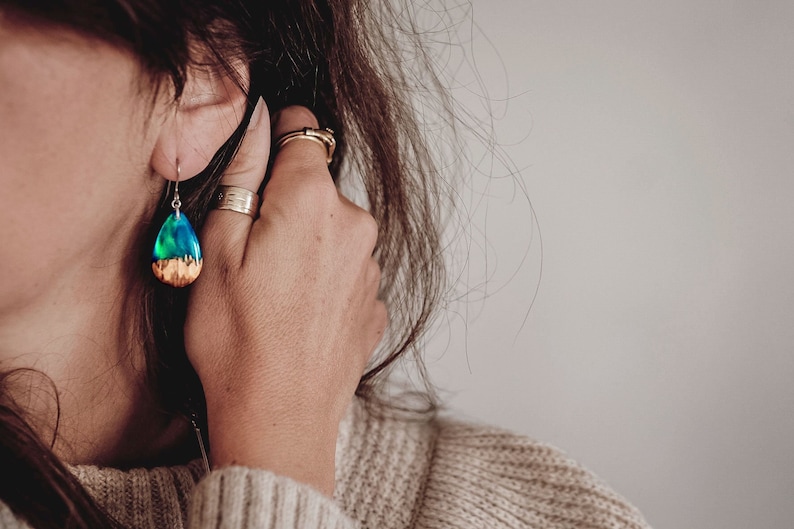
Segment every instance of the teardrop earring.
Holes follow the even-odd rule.
[[[199,242],[195,232],[187,217],[181,211],[181,203],[178,187],[181,174],[181,168],[177,159],[177,179],[175,185],[173,198],[171,205],[174,210],[168,217],[163,224],[156,239],[152,256],[152,269],[156,277],[162,282],[173,287],[184,287],[196,280],[200,273],[203,265],[203,259]]]

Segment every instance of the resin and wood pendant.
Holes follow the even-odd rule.
[[[200,245],[194,229],[186,217],[178,209],[172,212],[162,225],[155,242],[152,258],[152,268],[155,275],[160,281],[174,287],[184,287],[196,280],[202,270],[203,260]]]

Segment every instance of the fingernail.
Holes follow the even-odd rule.
[[[262,97],[260,97],[257,102],[256,106],[251,116],[247,130],[251,131],[252,130],[256,129],[259,124],[266,109],[266,106]]]

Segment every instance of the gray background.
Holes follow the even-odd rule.
[[[427,29],[458,40],[439,60],[456,99],[473,113],[460,133],[470,146],[458,156],[474,162],[479,171],[464,191],[456,223],[466,229],[450,234],[450,265],[458,280],[449,305],[426,349],[432,377],[457,415],[501,425],[561,447],[638,505],[655,528],[794,528],[794,392],[792,242],[794,187],[794,1],[572,1],[476,0],[436,13],[416,7]],[[484,132],[521,172],[517,179],[509,176],[510,163],[491,156],[475,136]],[[536,223],[524,192],[534,204]]]

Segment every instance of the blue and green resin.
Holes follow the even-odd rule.
[[[165,284],[176,287],[182,287],[190,284],[199,276],[203,263],[203,259],[199,242],[194,229],[184,214],[176,210],[166,219],[161,228],[156,239],[152,256],[152,268],[156,277]]]

